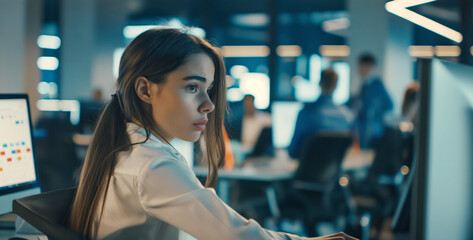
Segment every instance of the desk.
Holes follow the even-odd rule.
[[[287,154],[279,154],[274,158],[267,157],[257,158],[253,158],[245,160],[246,164],[242,167],[238,167],[231,170],[219,169],[219,182],[217,188],[217,192],[222,201],[228,204],[229,200],[230,185],[229,180],[245,180],[269,183],[265,190],[266,190],[266,196],[271,213],[276,218],[279,216],[280,212],[276,198],[276,193],[274,184],[278,182],[291,179],[293,177],[298,166],[298,162],[292,159],[288,158]],[[345,155],[342,166],[344,171],[350,171],[370,166],[374,159],[374,151],[370,150],[357,150],[353,148],[350,148]],[[208,177],[208,171],[207,167],[194,167],[193,170],[197,177]]]
[[[217,192],[222,201],[229,203],[230,184],[228,180],[245,180],[269,183],[265,190],[266,196],[271,214],[276,218],[281,214],[277,202],[276,193],[274,184],[277,182],[291,179],[296,171],[298,165],[297,161],[283,158],[254,158],[252,159],[247,159],[244,167],[240,167],[229,170],[219,170],[219,182],[217,188]],[[193,170],[197,177],[207,177],[208,173],[208,169],[205,167],[194,167]]]
[[[298,166],[298,162],[294,160],[287,159],[287,160],[282,159],[262,158],[254,158],[246,160],[246,164],[242,167],[237,167],[231,170],[219,169],[219,179],[234,179],[241,180],[260,181],[265,182],[274,181],[278,181],[290,179],[293,175]],[[205,177],[208,175],[208,171],[207,167],[194,167],[193,169],[195,174],[200,177]]]

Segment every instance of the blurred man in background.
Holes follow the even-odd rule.
[[[322,92],[320,96],[315,102],[306,104],[304,108],[300,112],[298,116],[293,137],[289,149],[289,153],[291,157],[296,158],[300,157],[300,152],[302,151],[306,136],[322,131],[339,131],[343,132],[351,130],[354,118],[350,110],[344,106],[336,105],[333,100],[333,93],[337,87],[338,79],[337,73],[331,69],[326,70],[322,71],[319,85]]]
[[[350,99],[349,104],[356,116],[355,126],[357,139],[361,148],[373,148],[378,140],[384,135],[384,126],[383,119],[385,114],[393,108],[393,103],[385,87],[381,78],[375,74],[376,59],[371,54],[365,53],[360,56],[358,60],[358,71],[362,80],[362,86],[359,94]]]

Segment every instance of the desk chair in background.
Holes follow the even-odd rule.
[[[80,234],[68,228],[69,215],[76,190],[75,188],[68,188],[39,194],[17,199],[13,201],[13,212],[47,236],[51,240],[61,240],[65,239],[72,240],[85,240],[86,238]]]
[[[41,129],[45,133],[43,137],[38,137],[34,139],[36,159],[38,168],[37,173],[39,178],[42,191],[46,192],[54,190],[72,187],[76,184],[74,177],[81,165],[81,161],[78,157],[75,144],[72,137],[75,132],[74,126],[69,122],[69,113],[61,112],[51,112],[53,113],[44,114],[39,118],[36,124],[36,129]]]
[[[281,205],[281,219],[299,219],[304,216],[303,222],[308,235],[311,236],[316,236],[315,227],[316,223],[325,221],[334,222],[346,209],[343,208],[347,202],[339,186],[339,182],[342,172],[342,161],[348,148],[352,142],[350,133],[328,132],[320,132],[307,137],[301,153],[300,164],[290,184],[290,189],[286,193]]]
[[[359,181],[351,178],[348,192],[353,201],[353,206],[352,211],[361,218],[361,216],[368,216],[369,222],[365,230],[361,229],[362,232],[366,232],[369,237],[370,228],[376,229],[374,238],[379,238],[384,221],[393,217],[395,208],[400,198],[400,195],[403,190],[403,186],[412,167],[414,150],[413,141],[414,136],[412,131],[402,131],[401,127],[397,126],[387,126],[384,135],[374,146],[376,156],[368,171],[367,177]]]

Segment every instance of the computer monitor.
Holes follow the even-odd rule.
[[[26,94],[0,94],[0,214],[8,213],[12,211],[12,203],[13,199],[40,193],[40,189],[35,170],[34,150],[32,138],[32,128],[28,97]]]
[[[274,147],[279,149],[283,148],[287,148],[290,144],[294,133],[296,121],[299,113],[303,106],[303,103],[299,102],[289,102],[277,101],[272,103],[271,109],[273,132],[272,136],[273,140]]]
[[[421,89],[420,113],[418,126],[419,132],[417,145],[418,157],[416,175],[413,191],[413,199],[412,239],[424,240],[449,239],[463,240],[472,238],[473,230],[473,122],[473,67],[451,62],[447,62],[435,59],[431,60],[420,60],[418,66]]]

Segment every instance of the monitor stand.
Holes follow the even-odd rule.
[[[15,228],[15,223],[17,216],[13,213],[8,213],[6,214],[0,215],[0,229],[3,230],[9,229],[10,230],[14,230]]]
[[[47,237],[41,233],[41,232],[25,221],[25,220],[13,213],[7,213],[9,214],[0,215],[0,239],[9,239],[13,237],[20,237],[26,239],[35,239],[33,240],[42,239],[47,239]]]
[[[29,234],[36,235],[44,235],[40,231],[30,224],[20,217],[19,216],[16,218],[15,227],[15,233],[18,234],[26,234],[31,235]]]

